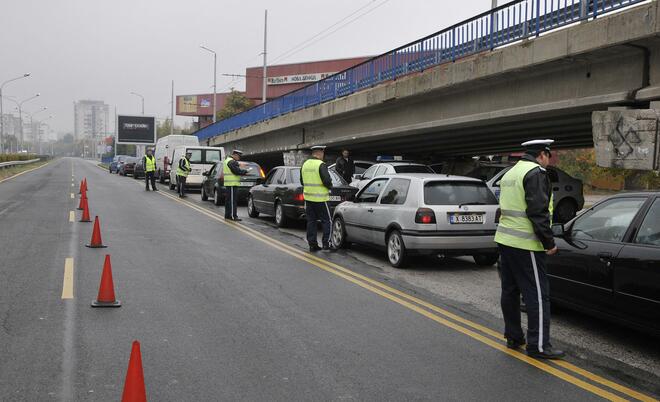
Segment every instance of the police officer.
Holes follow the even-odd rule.
[[[145,173],[145,179],[146,191],[149,191],[149,184],[151,181],[151,186],[154,191],[158,191],[155,184],[155,180],[156,160],[152,152],[153,152],[151,148],[146,150],[146,154],[143,158],[142,162]]]
[[[527,345],[527,354],[534,358],[559,359],[566,354],[562,351],[554,349],[550,343],[550,312],[549,285],[545,268],[546,256],[555,254],[557,250],[551,229],[552,203],[552,188],[545,169],[549,163],[551,155],[550,146],[554,140],[533,140],[521,144],[527,149],[520,161],[504,175],[500,182],[501,191],[500,196],[501,217],[495,237],[499,247],[501,258],[501,282],[502,286],[501,303],[505,324],[505,335],[508,347],[516,350],[526,343],[521,326],[520,297],[521,293],[526,306],[528,318]]]
[[[177,181],[179,193],[179,197],[182,198],[187,197],[185,194],[185,188],[187,176],[191,172],[190,159],[192,155],[191,151],[186,151],[185,155],[180,158],[176,172]]]
[[[231,155],[224,160],[223,167],[223,182],[225,189],[225,219],[237,221],[241,221],[237,214],[237,187],[240,186],[240,176],[247,174],[247,170],[241,169],[238,162],[242,156],[243,152],[239,150],[233,150]]]
[[[312,157],[306,160],[301,167],[301,183],[303,187],[303,193],[305,201],[305,209],[307,224],[307,239],[310,251],[313,252],[320,250],[317,240],[317,220],[321,221],[323,230],[322,243],[322,249],[325,251],[333,251],[330,246],[329,240],[330,236],[330,211],[327,203],[332,185],[332,180],[328,171],[327,165],[323,162],[325,146],[311,146]]]

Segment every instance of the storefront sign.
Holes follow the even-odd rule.
[[[268,77],[267,80],[268,85],[282,85],[315,82],[319,81],[331,75],[335,74],[335,72],[327,72],[325,73],[318,73],[302,74],[272,77]]]

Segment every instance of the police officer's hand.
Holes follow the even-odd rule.
[[[548,255],[552,255],[556,254],[556,253],[558,250],[557,246],[553,247],[552,249],[546,250],[546,254]]]

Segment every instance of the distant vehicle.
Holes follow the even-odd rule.
[[[390,264],[395,267],[403,267],[409,254],[472,255],[476,264],[486,266],[494,265],[499,257],[494,237],[499,217],[499,211],[497,199],[482,180],[467,177],[432,174],[400,174],[379,176],[367,183],[354,199],[338,205],[334,213],[331,239],[334,246],[340,248],[352,242],[385,248]]]
[[[546,268],[552,290],[551,298],[554,302],[660,336],[660,192],[626,193],[606,198],[564,225],[558,224],[553,226],[558,253],[547,260]]]
[[[553,166],[548,166],[547,171],[552,185],[554,209],[553,221],[559,223],[569,222],[584,205],[583,188],[583,184],[581,180],[573,178],[565,172],[558,168]],[[504,163],[487,163],[479,166],[465,175],[485,180],[498,199],[500,192],[500,181],[503,176],[513,165]]]
[[[379,163],[375,164],[370,167],[361,175],[357,176],[351,185],[361,189],[373,178],[389,174],[427,173],[435,173],[431,168],[426,165],[405,161],[390,161],[392,162]]]
[[[118,174],[124,176],[133,175],[136,163],[140,160],[136,157],[128,157],[124,159],[121,163],[120,161]]]
[[[275,216],[275,222],[279,228],[287,225],[289,220],[304,219],[305,213],[303,190],[300,180],[300,167],[280,166],[270,171],[264,183],[251,188],[247,201],[249,216],[255,218],[262,214]],[[338,204],[353,197],[357,190],[351,186],[333,170],[329,170],[333,183],[333,187],[330,192],[330,200],[328,204],[331,214]]]
[[[162,185],[167,180],[169,180],[170,174],[170,164],[173,160],[173,154],[176,147],[184,145],[195,146],[199,146],[199,138],[193,135],[169,135],[158,139],[153,156],[156,158],[156,171],[155,175]]]
[[[128,157],[127,155],[117,155],[113,157],[113,161],[110,163],[109,168],[109,173],[118,173],[119,171],[119,165],[124,159]]]
[[[224,203],[224,176],[223,161],[219,161],[212,167],[210,171],[204,173],[204,178],[201,189],[201,200],[206,201],[211,197],[215,205],[220,205]],[[247,161],[238,161],[239,165],[241,169],[247,170],[247,174],[240,177],[240,185],[236,194],[239,202],[245,201],[249,193],[249,189],[260,182],[263,182],[265,175],[262,168],[256,163]]]
[[[190,146],[177,146],[174,151],[170,167],[170,182],[169,187],[173,190],[176,186],[176,172],[180,159],[188,151],[192,152],[190,163],[192,171],[189,174],[186,180],[186,188],[201,188],[204,177],[203,173],[209,170],[214,166],[216,162],[224,160],[225,156],[224,147]]]
[[[144,169],[143,162],[143,158],[141,157],[142,158],[138,158],[134,167],[133,176],[133,178],[137,180],[140,179],[144,179],[146,174]]]
[[[358,175],[362,175],[368,168],[372,166],[375,162],[359,160],[355,160],[354,163],[355,171],[352,177],[354,181]],[[336,170],[335,168],[336,164],[333,164],[328,167],[328,169]]]

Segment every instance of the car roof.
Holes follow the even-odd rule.
[[[410,165],[421,166],[426,166],[426,165],[419,163],[407,161],[384,161],[382,162],[378,162],[373,164],[376,165],[383,165],[388,164],[394,166],[401,166],[406,165],[406,166]]]
[[[470,177],[464,176],[443,174],[431,173],[405,173],[403,174],[388,174],[379,176],[374,178],[374,179],[386,177],[387,178],[405,178],[428,181],[432,180],[435,181],[467,181],[480,183],[484,182],[482,180]]]

